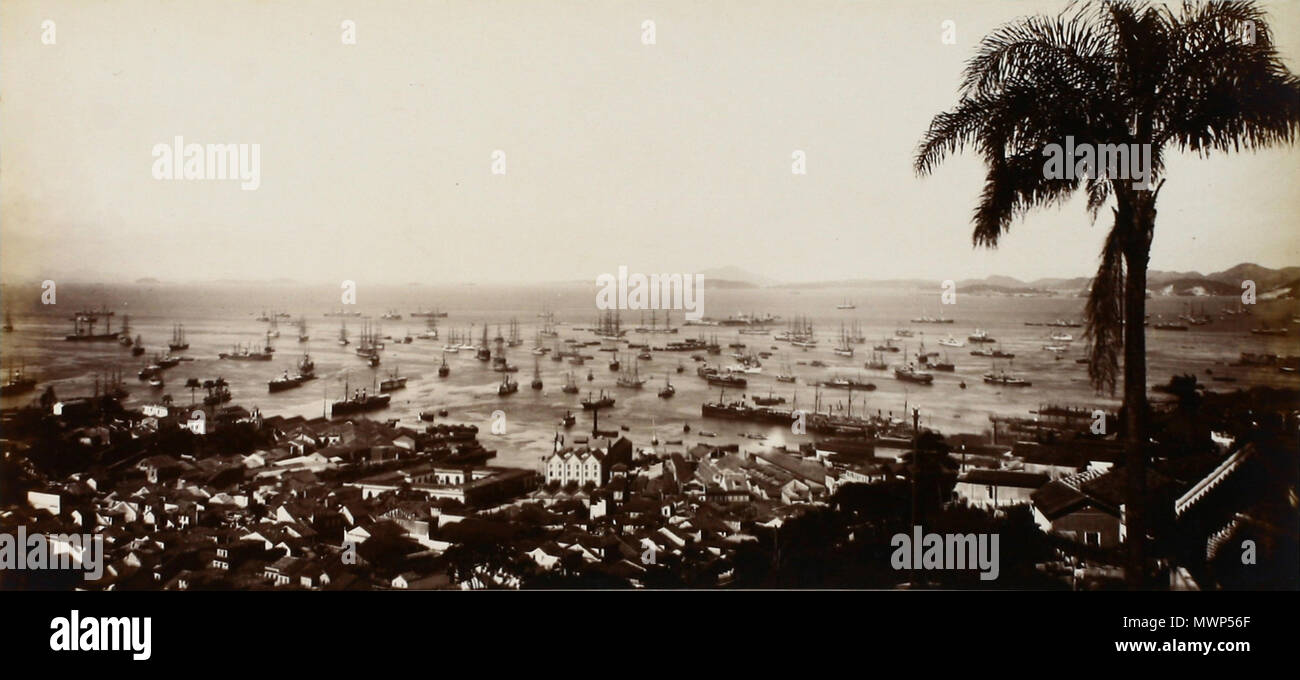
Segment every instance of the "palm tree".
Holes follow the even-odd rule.
[[[913,168],[920,176],[930,174],[943,159],[970,146],[982,155],[987,170],[985,185],[973,217],[975,246],[995,247],[1014,219],[1037,207],[1063,204],[1076,190],[1083,189],[1092,220],[1110,203],[1113,219],[1086,305],[1090,379],[1097,389],[1115,390],[1119,351],[1123,350],[1123,421],[1127,474],[1128,583],[1142,588],[1146,562],[1145,480],[1147,420],[1144,320],[1147,269],[1166,150],[1190,151],[1202,156],[1293,142],[1300,124],[1300,83],[1278,58],[1263,12],[1252,2],[1186,2],[1176,12],[1163,5],[1105,0],[1071,3],[1060,15],[1020,18],[988,34],[965,68],[956,107],[934,117],[917,150]],[[1119,163],[1062,179],[1043,163],[1049,144],[1066,144],[1069,135],[1077,145],[1135,145],[1150,152],[1150,172],[1142,188],[1118,176]]]

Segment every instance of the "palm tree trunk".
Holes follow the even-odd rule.
[[[1144,588],[1146,581],[1147,549],[1146,454],[1148,409],[1146,400],[1145,321],[1146,282],[1150,242],[1155,217],[1154,196],[1152,192],[1135,192],[1118,198],[1120,216],[1127,225],[1124,250],[1126,265],[1124,303],[1124,395],[1125,451],[1127,486],[1125,514],[1128,552],[1125,573],[1127,585],[1134,590]]]

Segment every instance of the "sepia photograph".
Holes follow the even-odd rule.
[[[604,1],[6,0],[0,8],[0,590],[46,596],[63,613],[34,622],[42,648],[139,661],[205,592],[320,591],[302,598],[335,607],[334,591],[426,591],[383,606],[439,606],[459,591],[869,591],[943,591],[937,603],[984,609],[1020,592],[1300,591],[1300,3],[1289,0],[702,0]],[[1189,656],[1249,652],[1250,618],[1187,594],[1176,611],[1108,609],[1098,651],[1154,638]],[[173,591],[153,617],[96,618],[151,596],[88,593]],[[277,596],[253,595],[248,606],[273,613]]]

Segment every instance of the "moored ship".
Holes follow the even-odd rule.
[[[246,346],[237,345],[233,347],[231,352],[222,352],[218,354],[219,359],[227,360],[248,361],[270,361],[273,357],[273,353],[264,351],[258,352]]]
[[[354,390],[350,396],[346,396],[348,392],[348,386],[345,380],[345,399],[331,403],[330,408],[331,417],[381,409],[389,406],[391,399],[391,395],[385,394],[370,394],[364,389]]]
[[[12,396],[24,393],[35,389],[37,383],[35,379],[29,377],[24,374],[24,367],[15,370],[12,364],[9,369],[6,382],[0,386],[0,396]]]
[[[872,383],[858,379],[846,378],[838,376],[820,383],[822,387],[833,389],[859,390],[866,391],[874,391],[877,387]],[[761,403],[756,399],[756,403]]]
[[[112,331],[111,328],[113,312],[90,313],[82,312],[73,316],[74,326],[74,333],[64,337],[66,341],[93,342],[116,341],[120,335],[120,331]],[[95,333],[99,315],[106,316],[106,326],[104,333]]]
[[[397,368],[395,367],[388,378],[379,383],[379,392],[385,393],[400,389],[405,389],[408,378],[405,376],[399,376]]]
[[[172,351],[178,351],[188,349],[190,346],[185,337],[185,333],[183,325],[177,324],[173,326],[172,340],[169,343],[169,349]]]
[[[983,375],[983,380],[985,383],[1005,386],[1024,387],[1031,386],[1032,383],[1028,380],[1009,374],[1005,371],[992,371]]]
[[[607,396],[602,389],[599,398],[593,398],[590,394],[580,402],[584,410],[597,410],[603,408],[613,407],[615,403],[615,398],[611,396]]]
[[[504,396],[518,392],[518,384],[507,372],[503,377],[502,383],[498,387],[498,396]]]
[[[920,370],[915,366],[911,364],[896,366],[894,372],[895,378],[902,381],[911,383],[929,385],[933,383],[934,378],[933,374]]]
[[[303,359],[299,363],[299,371],[296,375],[290,376],[287,369],[281,377],[268,381],[268,388],[269,392],[276,392],[298,387],[305,382],[315,378],[314,371],[314,364],[308,356],[304,355]]]
[[[724,372],[717,369],[706,366],[702,366],[697,371],[697,375],[704,378],[709,385],[722,387],[743,388],[747,386],[747,379],[742,376],[734,374],[730,372]]]

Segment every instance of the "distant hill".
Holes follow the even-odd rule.
[[[774,285],[778,282],[774,279],[756,274],[735,266],[725,266],[704,270],[698,273],[704,277],[706,285],[716,285],[720,283],[735,284],[748,284],[753,287],[764,287]],[[747,287],[747,286],[734,286],[730,287]]]
[[[774,286],[778,288],[799,289],[854,288],[924,289],[938,289],[942,282],[935,280],[913,279],[896,279],[882,280],[860,279],[844,279],[814,282],[783,283]]]
[[[1023,288],[1029,285],[1025,282],[1015,278],[1006,276],[992,275],[983,279],[982,283],[991,286],[1005,288]]]
[[[1270,300],[1279,299],[1296,299],[1300,290],[1300,279],[1294,279],[1283,284],[1274,286],[1258,294],[1258,299]]]
[[[730,280],[717,278],[711,278],[706,275],[704,279],[703,288],[708,289],[740,289],[759,288],[757,284],[745,281]]]
[[[1091,281],[1091,277],[1076,277],[1072,278],[1045,278],[1032,281],[1027,284],[1030,287],[1050,290],[1071,292],[1089,288]]]
[[[1147,279],[1148,287],[1160,287],[1174,281],[1186,281],[1203,279],[1206,277],[1198,272],[1193,271],[1189,272],[1168,272],[1157,270],[1150,270],[1147,274]]]
[[[1233,295],[1240,292],[1240,286],[1238,286],[1202,277],[1198,278],[1186,278],[1169,280],[1158,283],[1149,283],[1148,288],[1154,295],[1175,296],[1214,296]]]
[[[1300,277],[1300,267],[1286,267],[1276,270],[1251,263],[1243,263],[1222,272],[1210,274],[1207,278],[1229,284],[1237,291],[1241,291],[1241,282],[1245,280],[1251,280],[1255,282],[1258,290],[1266,290],[1289,284]]]
[[[1040,296],[1053,295],[1056,291],[1020,285],[1009,286],[1005,285],[996,285],[981,283],[974,283],[970,285],[957,287],[959,292],[969,295],[994,295],[1017,296]]]
[[[1223,271],[1206,274],[1194,271],[1182,272],[1155,270],[1148,272],[1147,288],[1156,296],[1220,296],[1241,294],[1241,285],[1244,280],[1255,280],[1256,289],[1263,299],[1295,294],[1298,289],[1296,284],[1300,278],[1300,267],[1288,267],[1273,269],[1250,263],[1243,263]],[[1063,292],[1086,293],[1093,280],[1089,277],[1055,279],[1051,278],[1040,279],[1024,284],[1030,287]],[[1290,293],[1283,291],[1265,294],[1288,286]]]
[[[1262,300],[1300,297],[1300,267],[1270,268],[1251,263],[1243,263],[1220,272],[1205,274],[1193,271],[1183,272],[1153,270],[1148,273],[1148,289],[1156,296],[1178,296],[1237,295],[1241,293],[1243,280],[1253,280]],[[1035,295],[1056,294],[1085,295],[1092,283],[1092,277],[1056,278],[1042,278],[1026,282],[1009,276],[994,275],[979,279],[966,279],[957,282],[957,292],[981,295]],[[937,289],[942,282],[922,279],[893,279],[889,280],[843,279],[827,281],[779,284],[782,288],[814,289],[831,288],[874,288]]]

